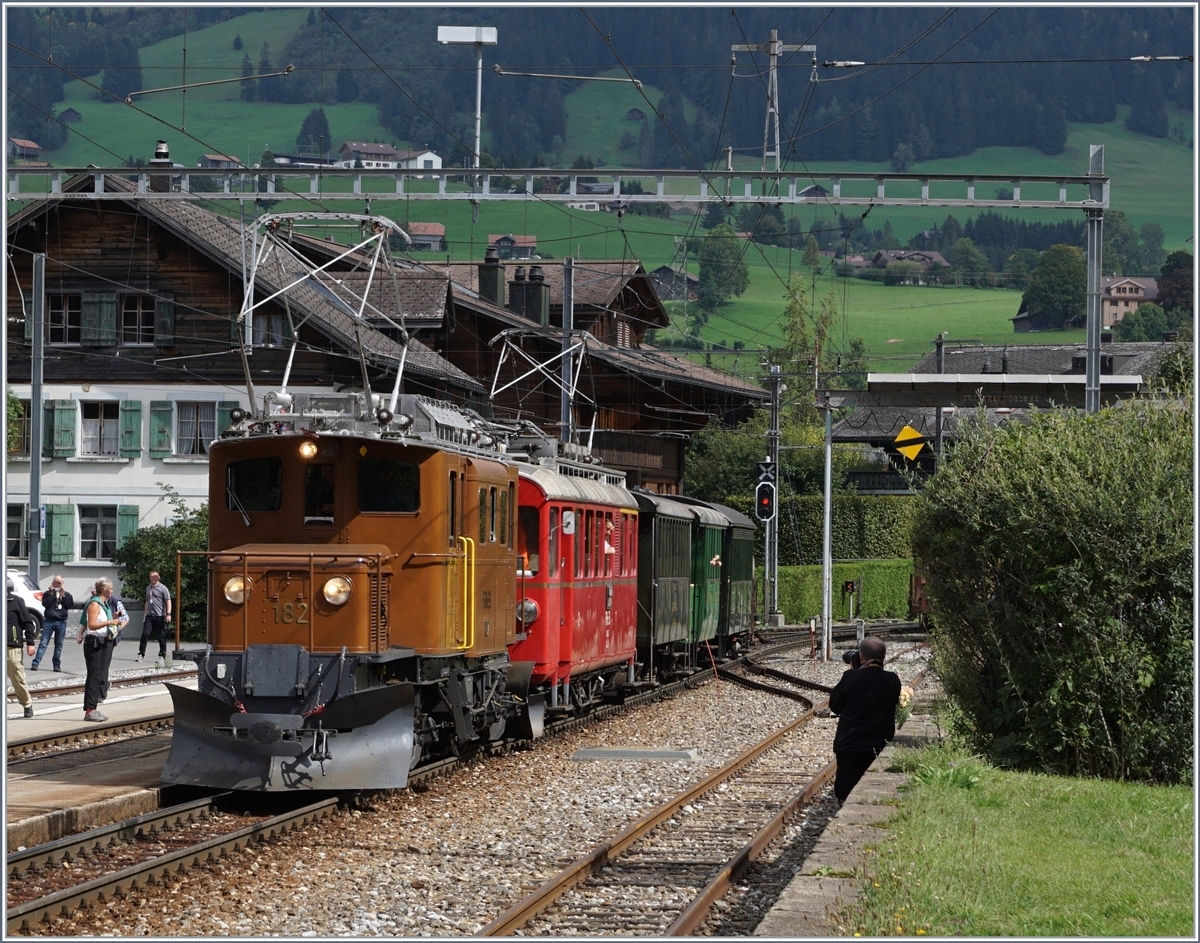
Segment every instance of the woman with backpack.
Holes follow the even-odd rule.
[[[105,722],[107,717],[98,710],[98,705],[107,689],[108,674],[116,639],[120,626],[119,620],[115,617],[110,604],[113,586],[110,580],[102,578],[96,582],[92,596],[85,605],[81,623],[82,631],[79,640],[83,643],[86,672],[84,700],[84,721]]]

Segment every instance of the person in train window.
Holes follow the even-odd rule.
[[[614,526],[613,522],[610,518],[605,524],[604,554],[616,554],[614,543]]]
[[[330,464],[310,465],[306,467],[305,514],[305,522],[332,522],[334,514],[334,466]]]

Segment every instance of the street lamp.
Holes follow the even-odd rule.
[[[474,155],[474,168],[478,169],[480,165],[481,107],[482,77],[482,53],[484,45],[497,45],[498,33],[495,27],[438,26],[438,42],[444,44],[462,44],[475,46],[477,58],[477,74]]]

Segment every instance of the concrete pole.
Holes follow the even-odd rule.
[[[832,570],[831,547],[831,494],[832,414],[832,408],[827,397],[823,408],[825,412],[824,487],[823,532],[822,562],[823,566],[822,587],[822,660],[826,662],[830,658],[832,626]]]
[[[483,42],[475,43],[477,58],[477,76],[474,143],[473,165],[475,169],[479,169],[480,165],[481,139],[481,111]]]
[[[940,406],[935,408],[935,437],[934,441],[935,463],[940,460],[942,446],[943,424],[943,410]],[[945,336],[944,332],[939,333],[935,342],[936,356],[936,374],[944,374],[944,342]]]
[[[40,486],[44,410],[43,403],[43,375],[45,308],[45,275],[46,253],[37,253],[33,255],[32,315],[33,321],[32,340],[30,414],[31,438],[30,444],[28,536],[28,571],[30,579],[38,583],[40,558],[41,499]]]
[[[1100,410],[1100,346],[1102,315],[1101,308],[1101,285],[1103,230],[1103,209],[1087,209],[1087,290],[1086,329],[1085,408],[1087,414],[1094,414]],[[1103,145],[1091,145],[1088,176],[1103,176],[1104,150]],[[1097,202],[1104,201],[1106,185],[1101,183],[1090,184],[1090,199]]]
[[[563,303],[562,326],[563,330],[562,341],[562,377],[563,387],[561,397],[560,424],[560,441],[566,443],[571,441],[573,424],[571,388],[573,384],[573,372],[572,357],[566,353],[572,344],[573,315],[573,258],[567,257],[563,263]]]
[[[775,471],[775,513],[766,524],[765,572],[768,597],[766,601],[768,623],[782,626],[782,618],[777,618],[779,613],[778,596],[779,517],[780,499],[779,452],[780,426],[780,367],[772,364],[769,377],[770,393],[770,406],[769,453],[768,460]]]

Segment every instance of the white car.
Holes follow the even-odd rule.
[[[23,600],[34,618],[39,636],[43,625],[44,612],[42,604],[42,592],[34,581],[29,577],[28,573],[11,570],[6,571],[7,578],[12,580],[14,587],[14,595]]]

